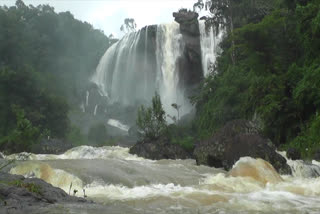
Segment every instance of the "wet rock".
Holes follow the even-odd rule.
[[[299,150],[295,148],[289,148],[287,151],[287,158],[291,159],[292,160],[297,160],[301,159],[301,154]]]
[[[183,9],[182,9],[177,12],[173,13],[173,17],[174,17],[176,22],[180,24],[180,29],[183,34],[186,34],[194,36],[198,36],[200,35],[198,21],[198,14],[195,12],[190,11]]]
[[[248,156],[254,158],[261,158],[271,163],[278,172],[282,174],[291,174],[291,169],[287,164],[285,158],[278,154],[275,150],[275,148],[270,141],[259,134],[259,131],[255,124],[249,121],[243,120],[235,120],[227,123],[224,127],[217,131],[213,137],[207,140],[198,143],[194,151],[194,156],[198,164],[206,165],[223,169],[230,170],[236,161],[237,161],[242,157]]]
[[[176,22],[179,23],[184,45],[184,49],[183,56],[178,60],[179,72],[180,79],[181,83],[188,87],[185,88],[191,88],[196,85],[200,82],[203,76],[202,66],[201,59],[201,54],[200,35],[198,19],[198,14],[194,12],[182,9],[178,11],[180,12],[173,13]]]
[[[0,172],[0,204],[1,204],[0,208],[1,213],[23,213],[23,210],[29,209],[32,207],[44,207],[56,203],[92,203],[84,199],[72,196],[70,196],[61,189],[54,187],[51,185],[40,179],[34,178],[27,179],[22,176],[18,175],[12,175],[4,172]]]
[[[163,138],[158,138],[160,139],[149,141],[141,141],[137,143],[132,147],[130,149],[130,154],[135,154],[141,157],[154,160],[167,159],[186,159],[191,158],[191,154],[187,152],[184,148],[177,144],[170,143],[167,139]]]

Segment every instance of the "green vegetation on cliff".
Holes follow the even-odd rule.
[[[320,90],[320,0],[298,1],[249,1],[225,1],[230,4],[227,10],[220,10],[229,24],[232,20],[234,25],[227,25],[227,34],[220,45],[222,51],[216,62],[216,75],[212,75],[205,79],[199,95],[194,98],[197,108],[197,121],[199,137],[207,137],[229,120],[240,118],[250,119],[255,118],[260,121],[266,136],[270,138],[276,145],[292,146],[300,149],[306,157],[320,147],[319,122]],[[241,13],[249,9],[252,3],[258,12]],[[261,10],[267,6],[268,10]],[[217,19],[212,21],[217,24]],[[211,2],[223,2],[217,0]]]

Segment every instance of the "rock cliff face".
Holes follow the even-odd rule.
[[[181,10],[178,12],[173,14],[173,18],[174,16],[176,22],[180,24],[180,31],[182,35],[185,46],[183,57],[180,58],[179,63],[182,80],[189,86],[195,85],[195,84],[199,83],[203,76],[201,61],[201,55],[200,36],[198,19],[198,15],[197,13],[185,10]]]
[[[267,139],[260,135],[258,130],[252,122],[244,120],[235,120],[227,123],[224,127],[217,131],[213,137],[207,140],[198,143],[194,151],[194,155],[198,164],[206,165],[220,168],[221,167],[227,170],[231,169],[235,162],[239,160],[241,157],[248,156],[254,158],[261,158],[271,163],[278,172],[282,174],[291,174],[291,168],[286,164],[286,159],[277,153],[270,140]]]

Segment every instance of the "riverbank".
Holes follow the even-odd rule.
[[[17,213],[34,213],[42,208],[52,205],[57,204],[88,204],[93,203],[83,198],[68,195],[66,192],[59,188],[55,187],[41,179],[35,178],[26,178],[21,175],[14,175],[4,172],[0,172],[0,213],[6,214]]]

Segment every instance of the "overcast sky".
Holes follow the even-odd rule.
[[[48,4],[55,8],[56,12],[70,11],[76,18],[92,24],[96,28],[103,30],[106,35],[114,34],[117,37],[123,36],[122,35],[119,29],[125,18],[134,18],[137,24],[138,28],[140,28],[146,25],[165,23],[168,23],[173,21],[172,13],[182,8],[192,8],[192,6],[197,0],[23,0],[26,5],[31,4],[35,6],[42,4]],[[15,4],[15,0],[0,0],[0,5],[5,5],[10,6]]]

